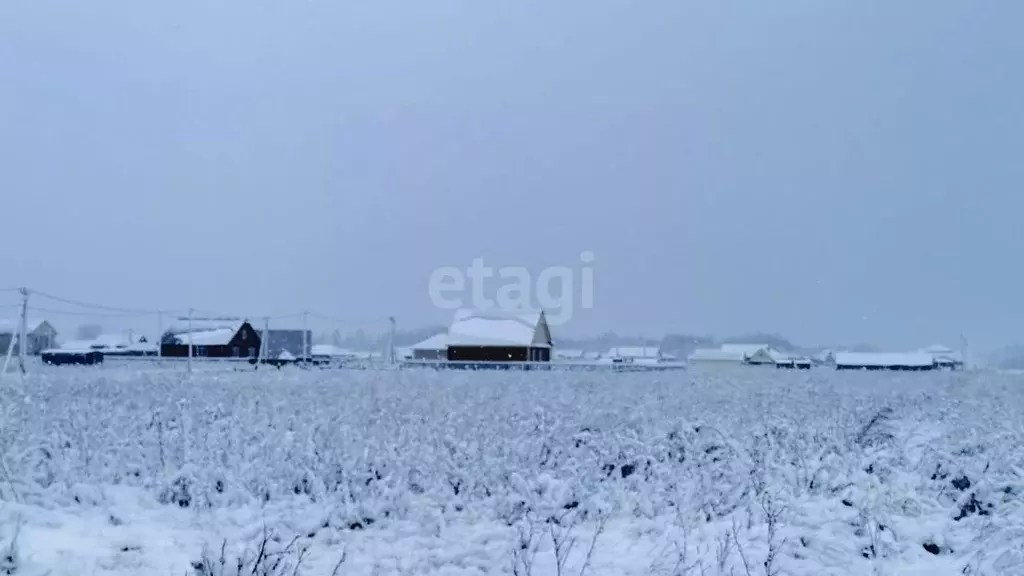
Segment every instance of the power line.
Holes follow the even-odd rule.
[[[29,290],[32,295],[74,306],[121,313],[143,315],[156,314],[161,311],[156,310],[150,310],[126,308],[115,307],[69,299],[34,290]]]
[[[155,313],[120,313],[98,312],[63,310],[32,306],[27,307],[32,311],[36,311],[59,315],[87,316],[94,317],[123,318],[135,318],[155,315]],[[11,307],[17,307],[16,305]]]
[[[310,311],[309,316],[313,318],[325,321],[330,322],[341,324],[347,324],[349,323],[356,324],[356,322],[351,322],[347,320],[344,320],[327,315],[321,314],[316,312]]]
[[[42,307],[30,306],[32,310],[62,315],[109,317],[136,317],[160,315],[183,316],[188,312],[184,309],[180,310],[129,308],[105,305],[68,298],[36,290],[29,290],[30,294],[52,301],[90,310],[104,311],[104,313],[86,311],[62,310]],[[311,318],[338,324],[364,324],[368,320],[343,319],[312,311],[302,311],[268,316],[253,314],[242,315],[230,314],[225,314],[208,310],[193,309],[194,313],[213,318],[234,319],[259,319],[280,320],[301,318],[306,314]],[[21,288],[2,288],[0,292],[19,292]],[[16,308],[20,305],[0,305],[0,308]],[[383,318],[378,321],[383,322]]]
[[[354,326],[370,324],[379,324],[383,325],[389,321],[387,318],[361,319],[344,319],[323,314],[312,311],[308,312],[310,318],[313,318],[328,322],[339,324],[345,324]]]

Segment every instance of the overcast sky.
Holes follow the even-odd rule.
[[[429,273],[440,266],[468,267],[477,256],[490,266],[580,266],[580,252],[594,252],[594,308],[578,310],[562,334],[579,335],[611,330],[628,334],[779,332],[800,343],[956,344],[961,331],[981,346],[1022,341],[1024,278],[1019,255],[1024,243],[1024,79],[1024,5],[1019,2],[710,2],[656,1],[376,2],[229,0],[136,1],[8,0],[0,3],[0,201],[5,241],[0,287],[24,285],[80,301],[143,309],[195,308],[255,316],[285,314],[308,308],[366,328],[381,327],[392,313],[404,327],[450,319],[431,303]],[[79,308],[35,299],[55,311]],[[5,293],[0,304],[17,303],[16,293]]]

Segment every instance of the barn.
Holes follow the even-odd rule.
[[[835,365],[837,370],[889,370],[916,371],[933,370],[937,368],[937,364],[933,356],[927,353],[866,353],[842,352],[835,354]]]
[[[553,344],[550,330],[543,311],[458,310],[447,335],[447,361],[452,362],[550,362]]]
[[[29,318],[26,323],[26,354],[36,355],[55,346],[57,331],[48,321]],[[18,334],[20,334],[21,324],[19,320],[10,320],[0,319],[0,352],[6,353],[13,340],[16,353],[18,344]]]
[[[258,357],[261,346],[260,334],[246,320],[234,323],[212,325],[201,323],[193,326],[191,331],[177,327],[164,334],[161,343],[161,356],[172,358],[189,356],[189,344],[192,344],[192,358],[216,358],[221,359],[244,358],[254,359]]]

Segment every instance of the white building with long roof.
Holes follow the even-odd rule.
[[[543,311],[474,310],[462,309],[457,311],[447,334],[447,360],[462,361],[493,361],[498,362],[521,361],[550,361],[553,344],[550,329]]]

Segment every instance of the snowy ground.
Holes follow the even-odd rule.
[[[247,574],[362,574],[675,575],[1024,574],[1024,374],[882,374],[759,370],[650,373],[532,373],[400,371],[205,371],[189,378],[179,372],[67,367],[5,379],[0,447],[5,466],[0,487],[0,574],[233,575],[240,556]],[[217,565],[223,544],[227,568]]]

